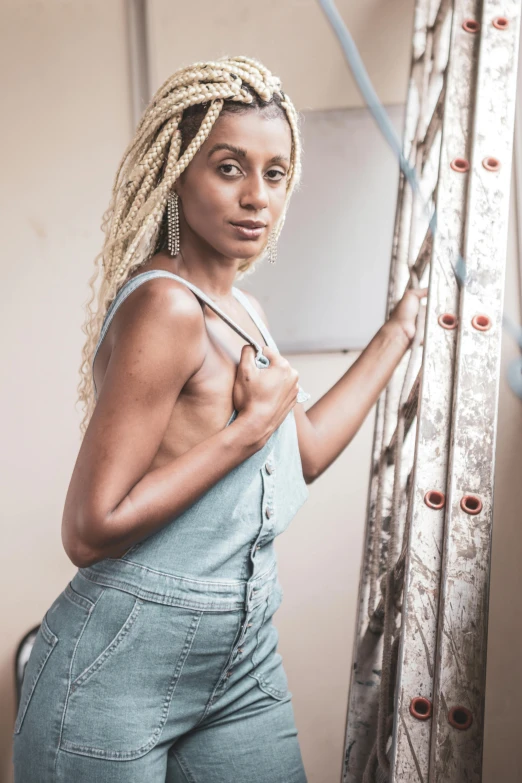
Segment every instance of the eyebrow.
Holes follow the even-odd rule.
[[[225,143],[216,143],[210,150],[208,154],[208,158],[217,151],[223,150],[227,150],[233,153],[238,157],[243,158],[247,158],[247,151],[243,148]],[[289,158],[283,155],[276,155],[267,162],[271,164],[276,163],[283,163],[281,162],[290,163]]]

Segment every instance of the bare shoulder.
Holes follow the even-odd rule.
[[[268,326],[268,320],[266,314],[263,309],[257,298],[251,293],[245,289],[239,288],[238,290],[248,298],[261,317],[264,323]]]
[[[163,326],[178,326],[189,325],[196,329],[204,330],[204,315],[198,299],[188,288],[178,281],[171,278],[160,277],[150,279],[138,286],[125,300],[119,307],[115,317],[120,316],[119,320],[127,323],[136,319],[144,319],[153,318],[154,322]]]
[[[191,355],[190,365],[199,365],[203,362],[206,351],[206,329],[203,311],[198,299],[185,285],[171,278],[161,277],[150,279],[138,286],[121,304],[115,313],[112,338],[113,345],[124,342],[137,349],[145,348],[169,355],[172,351],[179,357],[180,352]]]
[[[161,312],[168,317],[173,315],[178,317],[204,321],[202,308],[196,296],[182,283],[172,278],[164,277],[156,277],[148,280],[139,285],[120,307],[121,310],[127,302],[134,299],[135,309],[142,308],[154,308],[161,305]]]

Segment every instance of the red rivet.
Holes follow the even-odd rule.
[[[427,698],[418,696],[413,698],[410,703],[410,712],[412,716],[419,720],[428,720],[432,714],[432,702]]]
[[[470,710],[461,706],[455,706],[450,709],[448,716],[448,721],[453,728],[463,731],[466,730],[473,724],[473,716]]]
[[[477,330],[482,331],[486,331],[490,329],[492,325],[491,320],[487,315],[477,314],[472,319],[472,326]]]
[[[464,173],[468,171],[470,167],[469,160],[459,157],[458,157],[451,161],[450,166],[453,170],[459,173]]]
[[[505,30],[509,25],[509,20],[505,17],[496,17],[493,21],[492,23],[495,28],[501,30]]]
[[[445,504],[445,494],[437,490],[430,490],[425,494],[424,501],[429,508],[437,510],[443,508]]]
[[[463,496],[460,502],[461,509],[466,513],[472,515],[476,515],[480,513],[482,509],[483,505],[481,499],[474,495],[467,494]]]
[[[480,28],[480,23],[473,19],[466,19],[462,24],[462,28],[469,33],[477,33]]]
[[[456,316],[450,313],[444,313],[438,317],[438,322],[441,327],[445,329],[450,330],[455,329],[457,325],[457,320]]]
[[[499,171],[501,167],[500,161],[496,158],[489,156],[482,161],[483,167],[487,170],[493,172]]]

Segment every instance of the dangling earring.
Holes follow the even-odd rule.
[[[174,190],[169,194],[167,203],[168,221],[168,249],[171,256],[175,256],[179,254],[180,250],[180,233],[179,210],[179,199],[178,195]]]
[[[269,234],[269,239],[267,244],[268,258],[270,264],[275,264],[277,259],[277,240],[273,231]]]

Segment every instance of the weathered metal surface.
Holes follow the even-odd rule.
[[[402,294],[411,273],[429,287],[422,373],[419,351],[403,388],[409,357],[403,359],[377,409],[364,557],[361,574],[357,628],[347,722],[343,783],[388,779],[390,783],[477,783],[480,779],[493,464],[500,348],[500,333],[510,160],[513,126],[519,0],[511,0],[501,9],[493,0],[485,0],[481,32],[466,32],[462,26],[466,19],[479,19],[483,0],[417,0],[411,75],[407,104],[404,155],[419,173],[420,197],[414,196],[401,175],[389,286],[389,311]],[[383,676],[383,626],[385,660],[397,652],[394,711],[390,716],[381,684],[391,678]],[[468,731],[459,731],[448,724],[448,708],[461,705],[475,716]],[[410,713],[411,700],[418,696],[434,702],[434,718],[421,721]],[[470,518],[459,507],[465,492],[478,494],[484,505],[482,513]],[[461,297],[454,273],[465,244],[466,265],[473,274]],[[399,596],[404,576],[402,617],[381,592],[382,584],[394,584]],[[430,509],[423,500],[430,489],[448,494],[446,509]],[[493,318],[493,328],[485,333],[471,328],[471,317],[482,311]],[[471,173],[460,173],[449,166],[455,158],[469,159],[473,155]],[[501,171],[487,172],[481,162],[488,156],[501,157]],[[437,209],[437,235],[432,239],[426,202]],[[446,313],[457,317],[457,329],[444,329],[439,318]],[[492,26],[493,17],[505,15],[510,21],[504,30]],[[392,570],[397,577],[394,583],[384,576]],[[371,757],[373,774],[364,777]],[[445,554],[440,599],[443,546]],[[384,741],[391,726],[391,744]],[[378,724],[381,742],[376,743]]]
[[[368,515],[365,537],[364,554],[360,580],[357,630],[353,656],[353,667],[350,689],[343,771],[343,782],[360,783],[376,736],[382,657],[382,635],[374,633],[369,629],[369,619],[379,598],[379,580],[386,570],[388,554],[389,526],[393,489],[393,468],[388,467],[385,451],[397,425],[397,412],[400,390],[397,384],[390,384],[385,394],[378,403],[372,462],[372,477],[369,488]],[[394,256],[397,260],[404,251],[404,247],[400,240],[400,231],[405,215],[398,209],[394,245]],[[403,275],[396,275],[397,261],[390,277],[391,302],[397,302],[396,288],[403,282]],[[402,198],[411,199],[402,177]],[[398,369],[397,374],[403,376],[406,368],[403,363]],[[373,564],[376,563],[377,577],[372,578]]]
[[[420,369],[411,389],[404,407],[404,433],[406,438],[416,417],[419,403],[419,396],[421,377]],[[398,442],[398,426],[394,432],[392,437],[386,449],[388,464],[392,466],[394,459],[394,455]]]
[[[514,119],[520,6],[520,0],[484,0],[481,22],[480,48],[467,216],[465,256],[470,279],[462,292],[460,307],[460,328],[454,396],[450,475],[447,507],[433,726],[430,782],[475,783],[481,782],[489,580],[495,445],[500,359],[501,330]],[[473,724],[465,731],[449,724],[449,711],[457,705],[470,711]],[[460,506],[463,496],[472,493],[482,502],[482,511],[475,515],[466,514]],[[491,319],[491,329],[480,331],[472,327],[472,318],[483,313]],[[500,161],[500,171],[488,171],[482,163],[492,156]],[[492,22],[500,16],[508,20],[507,28],[497,29]]]
[[[416,455],[414,472],[411,531],[406,570],[403,606],[403,621],[397,673],[396,714],[393,748],[393,781],[422,782],[428,780],[431,721],[417,719],[409,712],[412,699],[422,697],[433,700],[433,683],[435,663],[444,509],[436,510],[428,507],[424,501],[426,493],[432,490],[446,493],[452,408],[453,376],[457,330],[443,329],[438,317],[446,313],[458,316],[459,291],[452,267],[456,267],[463,243],[468,175],[454,171],[449,164],[456,157],[467,157],[466,140],[472,128],[472,101],[469,97],[475,83],[478,37],[469,35],[461,45],[462,19],[474,15],[476,2],[456,0],[450,29],[446,28],[446,35],[451,34],[451,52],[446,71],[443,132],[439,160],[436,200],[438,220],[431,262],[424,353],[423,379],[419,405]]]
[[[407,355],[398,368],[385,394],[378,405],[368,506],[368,518],[365,539],[365,551],[361,573],[357,630],[347,723],[343,780],[347,783],[360,783],[376,738],[382,659],[382,636],[369,630],[369,621],[380,599],[380,579],[389,565],[388,543],[395,470],[388,463],[386,452],[397,428],[399,400],[408,362]],[[426,48],[428,36],[429,10],[427,4],[419,3],[416,12],[411,76],[406,115],[403,151],[412,164],[416,161],[418,152],[416,140],[421,126],[423,135],[427,128],[419,125],[421,105],[428,81],[426,75]],[[417,253],[422,248],[427,225],[422,236],[417,238],[419,226],[412,227],[413,201],[411,189],[401,174],[390,274],[388,313],[401,296],[408,282],[412,251],[412,234],[416,235]],[[414,429],[409,423],[412,430],[405,443],[401,482],[404,498],[407,478],[413,463]],[[401,541],[405,513],[401,515],[401,520],[396,535],[397,540]]]

